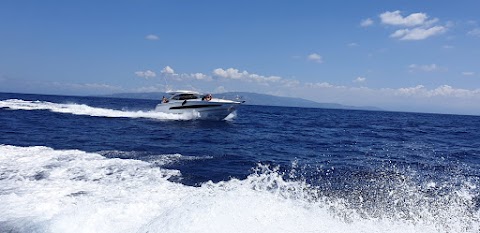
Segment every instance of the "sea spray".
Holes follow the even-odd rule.
[[[199,187],[192,187],[169,181],[171,176],[182,176],[178,171],[156,167],[150,163],[129,159],[107,158],[98,154],[74,150],[57,150],[46,147],[21,147],[0,145],[0,231],[13,232],[388,232],[479,232],[479,212],[474,203],[478,197],[477,180],[466,181],[464,186],[449,186],[450,190],[438,195],[434,190],[445,185],[429,182],[421,184],[401,174],[379,176],[386,178],[372,181],[371,185],[363,186],[369,192],[331,193],[317,185],[309,185],[302,177],[279,171],[278,168],[260,164],[247,179],[233,179],[216,183],[208,181]],[[378,189],[373,197],[370,189]],[[388,185],[381,184],[388,181]]]
[[[12,110],[47,110],[52,112],[61,113],[99,117],[105,117],[116,118],[120,117],[127,118],[147,118],[161,120],[188,120],[197,119],[199,116],[198,112],[188,112],[181,114],[175,114],[159,112],[151,110],[152,111],[129,111],[104,108],[92,107],[84,104],[68,103],[69,104],[54,103],[46,101],[29,101],[18,99],[9,99],[7,100],[0,100],[0,108],[6,108]]]

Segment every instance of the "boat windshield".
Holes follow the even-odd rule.
[[[170,98],[173,100],[186,100],[195,99],[199,99],[199,97],[197,95],[193,94],[177,94],[179,95],[174,95],[174,96]]]

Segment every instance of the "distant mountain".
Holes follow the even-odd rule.
[[[375,107],[367,107],[347,106],[335,103],[320,103],[300,98],[282,97],[264,94],[253,93],[247,92],[228,92],[224,93],[214,94],[214,97],[218,98],[231,99],[237,99],[244,100],[246,105],[259,105],[274,106],[297,107],[317,108],[340,109],[369,110],[382,110]],[[169,94],[162,92],[149,92],[147,93],[120,93],[107,95],[103,95],[102,97],[125,98],[142,99],[146,99],[161,100],[163,96],[169,96]]]
[[[321,108],[336,109],[347,109],[370,110],[380,110],[379,108],[373,107],[366,107],[348,106],[335,103],[321,103],[300,98],[284,97],[263,94],[244,92],[229,92],[225,93],[222,93],[214,95],[219,98],[232,99],[237,99],[246,100],[245,104],[256,105],[280,106],[293,107]]]

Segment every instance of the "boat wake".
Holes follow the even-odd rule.
[[[65,104],[55,103],[44,101],[29,101],[17,99],[0,100],[0,109],[5,108],[13,110],[47,110],[52,112],[61,113],[99,117],[124,118],[145,118],[161,120],[191,120],[199,118],[199,114],[193,111],[180,114],[176,114],[153,111],[127,111],[104,108],[93,107],[83,104],[77,104],[73,103]]]
[[[220,183],[207,182],[197,188],[170,181],[170,178],[181,176],[180,171],[161,168],[147,162],[129,159],[109,158],[96,153],[89,153],[78,150],[57,150],[43,146],[23,147],[0,145],[0,232],[193,232],[370,232],[423,232],[480,232],[480,213],[474,201],[478,198],[478,190],[475,184],[468,183],[439,195],[433,195],[418,187],[439,188],[440,184],[410,184],[403,179],[388,190],[380,189],[386,185],[379,183],[377,187],[364,187],[376,189],[378,196],[366,197],[352,195],[344,197],[326,194],[300,180],[286,180],[281,172],[261,165],[245,180],[231,179]],[[182,155],[166,156],[167,159],[177,158],[181,160]]]
[[[234,111],[228,115],[227,116],[224,120],[227,121],[233,121],[237,116],[237,112],[236,110]]]

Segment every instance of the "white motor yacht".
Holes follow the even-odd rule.
[[[179,114],[190,113],[198,114],[198,119],[220,120],[224,119],[238,107],[238,106],[245,101],[237,101],[215,98],[213,98],[211,94],[204,95],[200,93],[192,91],[177,91],[173,92],[168,92],[171,96],[168,98],[163,98],[162,102],[156,106],[156,111]]]

